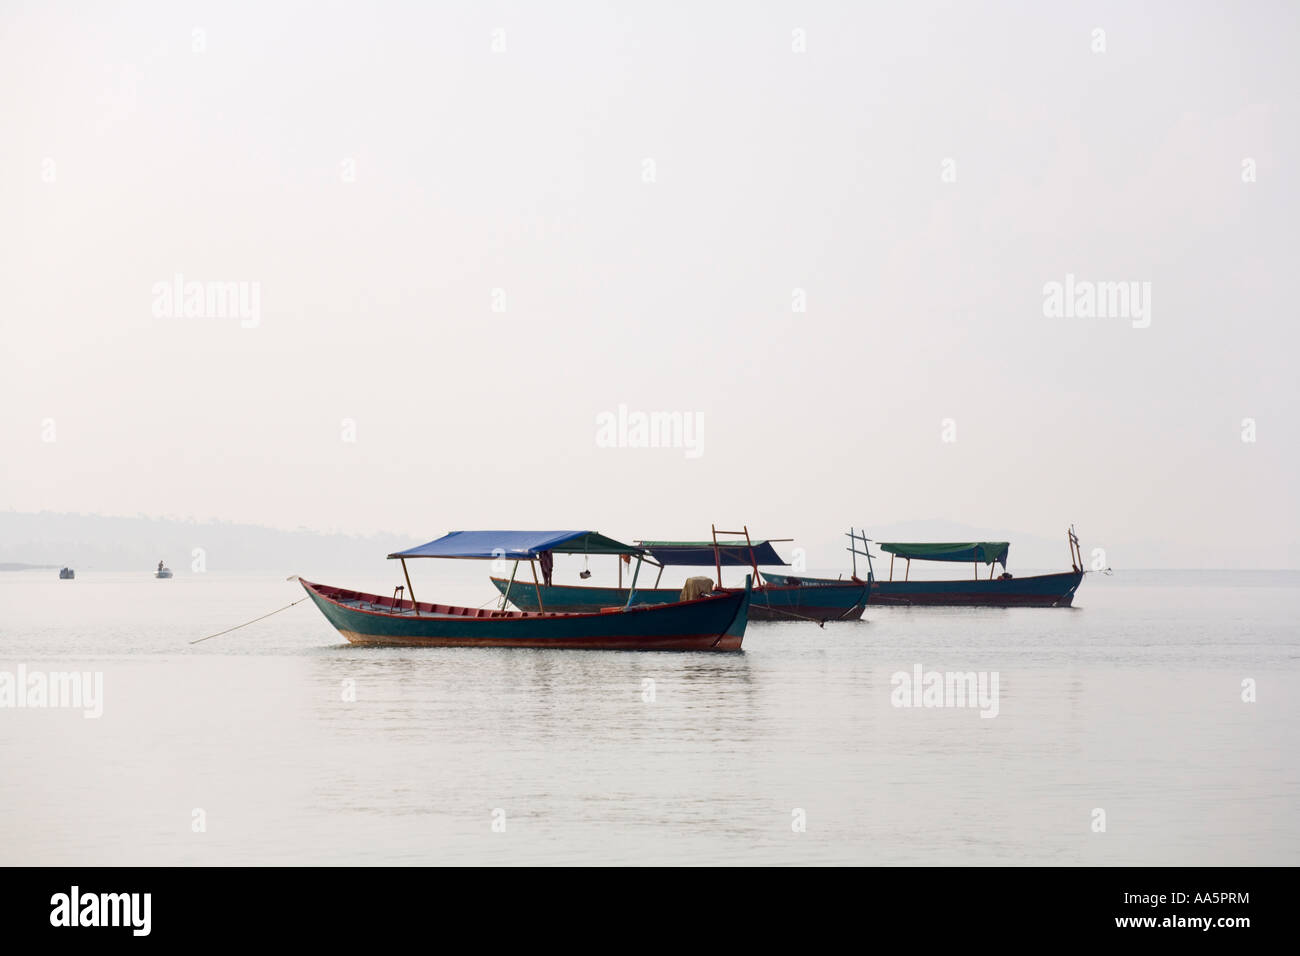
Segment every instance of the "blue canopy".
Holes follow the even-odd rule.
[[[642,541],[638,543],[648,551],[656,561],[665,566],[715,566],[716,562],[713,542],[684,542]],[[768,540],[757,540],[750,543],[739,541],[718,541],[718,557],[722,566],[751,566],[751,547],[755,564],[787,566]]]
[[[530,560],[547,551],[566,553],[633,555],[643,554],[642,549],[627,545],[592,531],[456,531],[430,542],[399,552],[389,554],[387,558],[450,558]]]

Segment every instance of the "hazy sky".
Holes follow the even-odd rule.
[[[16,3],[4,0],[0,54],[0,355],[1,509],[163,514],[364,532],[388,528],[426,537],[468,527],[592,527],[620,537],[707,536],[709,522],[825,542],[852,525],[934,518],[1052,537],[1072,521],[1117,564],[1297,567],[1297,220],[1297,4],[994,4]],[[601,447],[597,418],[622,406],[703,425],[687,448]],[[1045,284],[1137,282],[1145,315],[1045,315]],[[258,305],[255,319],[171,316],[157,289],[184,282],[239,282]]]

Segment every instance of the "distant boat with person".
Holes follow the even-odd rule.
[[[169,568],[165,567],[164,562],[160,560],[157,567],[155,577],[159,579],[167,579],[172,577],[173,573]]]

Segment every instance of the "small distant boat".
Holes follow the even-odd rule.
[[[646,606],[630,601],[583,613],[512,611],[416,602],[406,565],[406,558],[514,560],[513,580],[520,561],[529,561],[536,576],[536,562],[552,553],[594,553],[626,555],[638,559],[632,585],[644,559],[644,551],[590,531],[469,531],[453,533],[388,557],[401,559],[405,581],[390,598],[299,580],[328,621],[352,643],[364,645],[466,647],[506,647],[607,650],[685,650],[740,651],[751,601],[752,580],[747,576],[745,588],[711,592],[689,600]]]
[[[755,581],[766,581],[753,588],[749,619],[759,621],[859,621],[870,598],[870,583],[862,580],[829,580],[805,585],[801,579],[777,580],[779,576],[760,574],[759,567],[787,565],[771,544],[774,539],[750,540],[747,529],[737,532],[715,530],[713,541],[637,541],[647,555],[647,562],[660,567],[654,588],[622,588],[622,568],[619,564],[619,587],[604,587],[517,582],[494,576],[490,580],[512,604],[524,611],[546,610],[575,613],[592,611],[611,604],[660,605],[681,600],[681,588],[657,588],[665,566],[714,567],[720,580],[722,567],[750,567]],[[745,534],[745,540],[717,540],[717,534]]]
[[[887,606],[1070,607],[1084,574],[1081,553],[1077,536],[1072,526],[1067,533],[1072,565],[1071,572],[1016,577],[1005,571],[1010,542],[952,542],[928,543],[876,542],[879,548],[890,555],[890,579],[878,581],[872,572],[869,551],[856,552],[858,541],[866,550],[868,540],[864,531],[860,536],[851,529],[850,534],[855,554],[865,553],[868,559],[872,604]],[[910,581],[911,560],[970,563],[976,571],[971,579]],[[798,582],[805,585],[826,585],[838,583],[835,579],[794,577],[764,573],[765,580],[775,583]],[[907,562],[902,580],[894,580],[894,558],[902,558]],[[980,565],[989,566],[988,578],[980,578]],[[993,567],[1002,564],[1003,573],[995,579]]]
[[[68,567],[63,567],[59,572],[59,579],[64,580],[70,580],[75,579],[75,571]]]
[[[158,564],[155,577],[159,579],[167,579],[173,577],[173,573],[169,568],[165,567],[163,562],[161,560]]]

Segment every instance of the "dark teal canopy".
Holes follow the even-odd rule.
[[[1005,568],[1010,542],[923,543],[893,543],[877,542],[881,550],[906,559],[971,563],[978,562],[986,564],[1001,563]]]
[[[786,565],[768,540],[757,540],[750,542],[730,540],[717,542],[718,553],[715,557],[713,541],[692,542],[644,541],[637,542],[650,553],[656,561],[665,566],[713,566],[720,562],[722,566],[749,566],[753,563],[770,566],[782,566]]]

